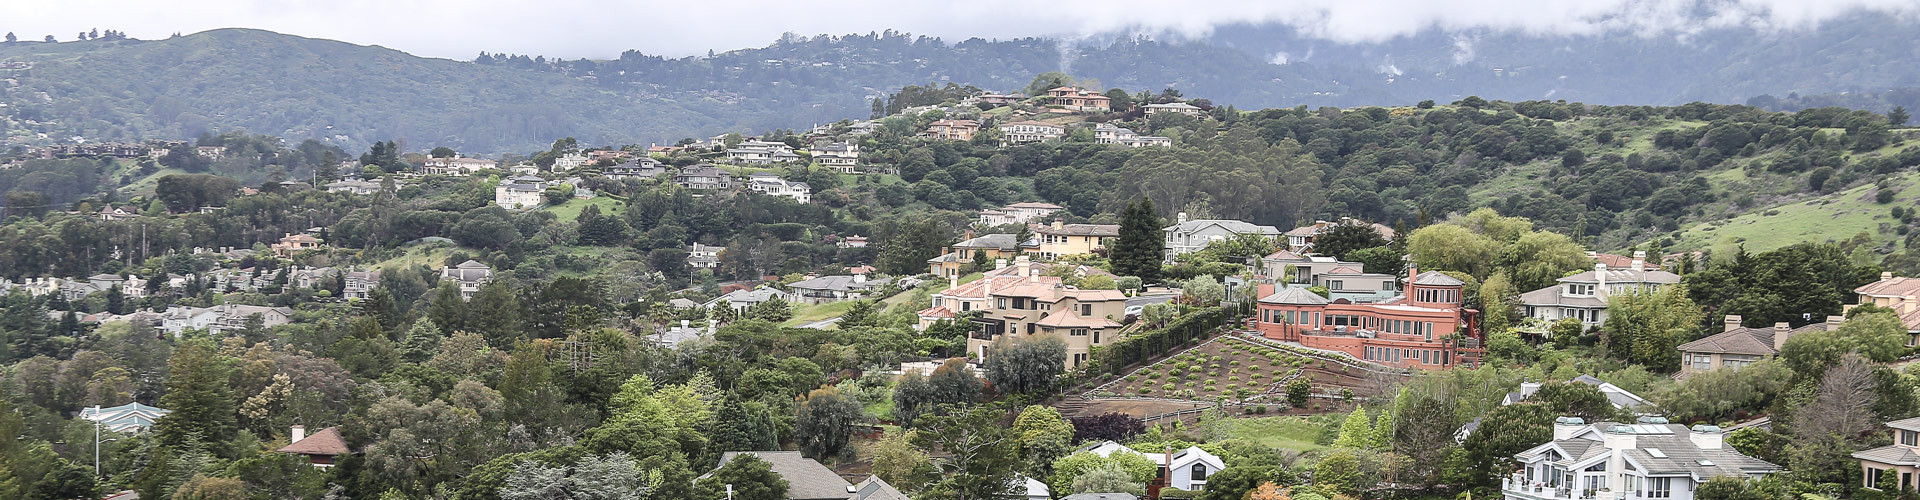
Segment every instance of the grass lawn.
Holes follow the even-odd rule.
[[[438,268],[443,266],[446,258],[457,248],[449,246],[437,246],[431,247],[421,246],[407,247],[407,252],[403,255],[387,259],[371,266],[376,269],[397,269],[401,267],[424,266],[431,268]]]
[[[1278,416],[1256,418],[1236,419],[1230,432],[1233,437],[1248,439],[1266,446],[1306,452],[1326,448],[1315,441],[1323,425],[1306,417],[1292,416]]]
[[[893,404],[890,398],[883,398],[879,401],[870,403],[865,406],[864,411],[867,415],[876,419],[885,420],[892,420],[892,410]]]
[[[841,316],[852,307],[855,301],[842,301],[817,305],[795,305],[793,309],[793,317],[781,326],[797,327],[809,323]]]
[[[541,209],[554,213],[559,220],[570,221],[577,219],[580,214],[588,206],[598,206],[603,215],[618,215],[624,211],[626,204],[619,200],[605,196],[597,196],[591,199],[571,199],[560,205],[553,205],[547,206]]]
[[[1743,243],[1749,252],[1764,252],[1800,242],[1817,242],[1848,239],[1863,231],[1873,235],[1876,241],[1890,241],[1900,237],[1891,231],[1881,232],[1881,225],[1894,223],[1889,210],[1894,205],[1910,206],[1920,194],[1920,179],[1913,172],[1889,177],[1890,184],[1900,190],[1895,202],[1887,204],[1876,203],[1874,196],[1877,188],[1870,183],[1826,196],[1758,209],[1726,220],[1692,225],[1683,230],[1675,245],[1676,249],[1711,249],[1728,250]]]

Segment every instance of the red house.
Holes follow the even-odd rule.
[[[1477,311],[1462,306],[1462,281],[1439,272],[1416,273],[1407,283],[1404,294],[1382,302],[1364,303],[1341,299],[1330,300],[1303,288],[1289,288],[1276,291],[1273,284],[1261,284],[1256,327],[1267,338],[1319,349],[1341,351],[1358,358],[1385,365],[1425,369],[1438,369],[1458,365],[1476,365],[1484,352]]]

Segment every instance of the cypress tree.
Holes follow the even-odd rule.
[[[1161,279],[1161,264],[1164,254],[1164,244],[1162,227],[1151,200],[1142,197],[1124,209],[1117,239],[1111,251],[1112,269],[1116,275],[1139,277],[1143,283],[1153,283]]]

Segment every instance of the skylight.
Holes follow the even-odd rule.
[[[1703,459],[1695,461],[1699,466],[1706,466],[1710,467],[1716,465],[1712,461]]]
[[[1668,458],[1666,454],[1662,451],[1657,448],[1646,448],[1645,451],[1653,457],[1658,458]]]

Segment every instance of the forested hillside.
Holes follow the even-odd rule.
[[[1914,22],[1864,12],[1807,29],[1767,32],[1730,27],[1680,36],[1613,33],[1585,36],[1430,31],[1377,43],[1333,43],[1273,25],[1223,27],[1209,38],[1175,43],[1116,33],[1071,43],[1049,38],[950,41],[890,31],[840,36],[786,36],[766,47],[722,52],[703,57],[667,58],[632,50],[613,60],[566,60],[484,53],[471,62],[418,58],[393,50],[251,30],[226,29],[155,41],[97,39],[53,44],[22,42],[0,44],[0,61],[31,62],[31,69],[0,70],[11,81],[0,94],[11,142],[43,142],[76,136],[96,139],[198,136],[202,131],[246,130],[294,139],[321,138],[351,150],[389,138],[411,145],[449,145],[476,152],[527,150],[568,135],[590,143],[664,142],[731,131],[793,129],[870,115],[870,98],[913,83],[955,82],[992,90],[1022,89],[1034,74],[1060,70],[1113,87],[1156,90],[1166,88],[1246,109],[1270,107],[1396,105],[1427,99],[1449,102],[1471,95],[1508,100],[1549,99],[1611,104],[1679,104],[1692,101],[1734,103],[1759,95],[1811,95],[1912,86],[1920,75]]]

